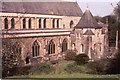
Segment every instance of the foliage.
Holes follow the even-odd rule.
[[[28,66],[19,66],[11,68],[10,71],[10,73],[11,71],[10,76],[13,76],[18,75],[16,76],[21,75],[28,75],[29,73],[29,71],[32,66],[30,65]]]
[[[71,60],[74,60],[76,55],[76,51],[71,50],[67,50],[65,53],[65,60],[69,60],[67,61]]]
[[[120,50],[115,54],[114,58],[110,59],[108,64],[107,65],[107,66],[106,69],[107,67],[106,72],[108,74],[120,74]]]
[[[81,66],[76,64],[68,64],[64,70],[68,73],[70,74],[75,73],[85,73],[86,71],[86,67],[85,66]]]
[[[89,59],[88,55],[84,54],[80,54],[76,56],[75,59],[76,64],[81,65],[86,64],[89,60]]]
[[[120,0],[117,4],[117,5],[114,9],[115,17],[116,15],[117,24],[118,34],[120,34],[120,26],[119,27],[120,23]],[[119,36],[119,41],[120,39],[120,35]]]
[[[88,62],[85,66],[90,69],[89,70],[87,73],[92,74],[104,74],[105,73],[105,69],[107,64],[109,60],[104,58],[105,59],[95,60],[97,61],[92,61]]]
[[[114,9],[114,11],[115,15],[120,17],[120,0],[117,4],[117,5]]]
[[[18,46],[16,42],[11,39],[2,39],[2,75],[3,77],[9,75],[10,73],[10,69],[14,67],[19,65],[21,61],[21,59],[20,54],[16,52],[17,46]]]
[[[29,72],[31,72],[28,74],[48,74],[52,72],[53,70],[54,72],[54,69],[52,65],[49,63],[46,62],[32,66]]]

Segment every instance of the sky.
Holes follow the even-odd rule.
[[[88,7],[88,8],[94,16],[101,16],[102,17],[107,15],[114,14],[113,11],[114,8],[112,7],[111,2],[85,2],[87,3],[83,2],[78,2],[78,3],[80,7],[83,12],[87,9],[87,5]],[[116,6],[116,2],[112,2],[112,3],[114,6],[115,7]]]
[[[120,0],[3,0],[1,1],[8,2],[15,2],[13,1],[18,2],[22,1],[27,2],[31,2],[29,1],[34,2],[59,2],[63,1],[67,2],[65,1],[72,2],[78,2],[78,3],[80,7],[83,12],[87,9],[87,5],[89,9],[93,15],[94,16],[102,16],[100,17],[106,16],[112,14],[113,14],[113,10],[114,8]],[[111,2],[113,4],[113,8],[111,4]]]
[[[91,11],[94,16],[102,16],[100,17],[106,16],[111,14],[115,14],[113,12],[114,6],[115,8],[117,4],[120,0],[76,0],[77,1],[80,7],[83,12],[87,9],[87,5],[90,11]],[[71,1],[75,1],[75,0],[71,0]],[[113,6],[111,4],[112,2]]]

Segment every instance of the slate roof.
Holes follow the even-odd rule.
[[[94,34],[91,30],[87,30],[83,35],[94,35]]]
[[[84,13],[77,25],[76,24],[75,28],[101,28],[101,27],[97,22],[89,10],[87,9]]]
[[[57,15],[70,16],[82,16],[83,13],[82,12],[77,2],[2,2],[2,10],[0,10],[0,12],[8,12],[12,13],[10,12],[20,13],[18,12],[23,13],[28,13],[43,14]]]

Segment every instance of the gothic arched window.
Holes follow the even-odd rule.
[[[23,22],[23,29],[27,28],[26,27],[26,19],[24,17]]]
[[[52,22],[52,27],[55,28],[55,19],[53,19]]]
[[[57,21],[57,28],[59,28],[59,18]]]
[[[38,20],[39,28],[41,28],[41,19]]]
[[[68,43],[67,45],[67,40],[65,38],[62,43],[62,52],[65,52],[66,51],[68,46],[67,47]]]
[[[31,28],[31,17],[28,21],[28,26],[30,30]]]
[[[43,28],[46,28],[46,19],[44,19],[43,24]]]
[[[11,28],[15,28],[15,21],[13,17],[11,20]]]
[[[4,20],[4,28],[7,29],[8,29],[8,19],[6,17]]]
[[[52,39],[49,44],[48,53],[49,54],[54,54],[55,52],[55,45]]]
[[[40,54],[40,46],[36,40],[33,44],[32,49],[32,56],[35,57],[39,56]]]
[[[85,45],[81,44],[81,51],[83,54],[84,50],[84,46]]]

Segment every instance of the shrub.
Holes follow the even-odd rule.
[[[52,65],[49,63],[45,62],[40,64],[34,65],[35,66],[31,67],[30,72],[30,74],[48,74],[52,72],[53,70],[54,72],[54,69]]]
[[[88,62],[86,65],[87,68],[89,68],[89,71],[86,73],[93,74],[104,74],[105,70],[108,60],[106,59],[99,59],[101,60],[97,60],[92,62]]]
[[[8,76],[13,76],[24,75],[28,75],[29,73],[29,69],[30,71],[31,66],[20,66],[22,67],[18,66],[20,67],[16,66],[18,67],[9,68],[2,74],[2,78],[4,78]]]
[[[106,67],[106,71],[105,69],[106,74],[120,74],[120,49],[117,51],[116,51],[115,55],[113,55],[115,56],[110,58],[108,63]]]
[[[71,50],[67,50],[65,53],[65,60],[69,60],[67,61],[71,60],[74,60],[76,55],[76,51]]]
[[[11,69],[11,74],[16,75],[28,75],[29,73],[29,71],[32,66],[30,65],[28,66],[15,67]]]
[[[86,71],[86,67],[84,66],[82,66],[74,64],[68,64],[66,68],[64,69],[67,73],[71,74],[72,73],[85,73]]]
[[[89,57],[85,54],[80,54],[76,56],[75,59],[76,64],[81,65],[85,64],[89,61]]]

